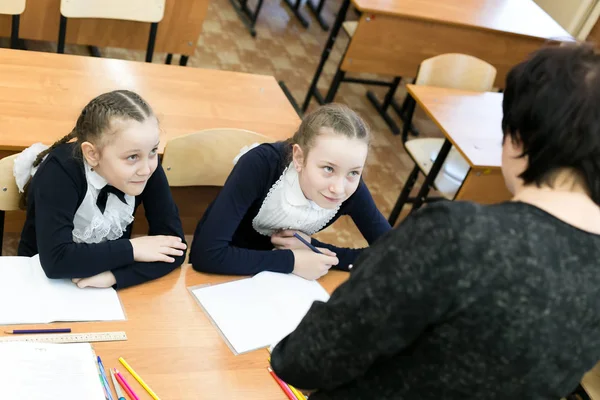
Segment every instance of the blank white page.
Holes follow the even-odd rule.
[[[47,278],[39,262],[39,256],[29,257],[0,257],[0,304],[10,304],[10,307],[0,307],[0,325],[11,324],[46,323],[61,321],[95,321],[124,320],[125,316],[117,292],[112,288],[90,288],[80,289],[68,279],[51,279]]]
[[[54,400],[104,400],[104,393],[100,380],[94,358],[94,353],[89,343],[59,344],[19,342],[0,343],[0,399]]]
[[[295,329],[310,307],[315,300],[327,301],[329,296],[317,281],[309,281],[292,274],[283,274],[265,271],[258,274],[252,278],[243,279],[227,283],[193,289],[192,293],[205,311],[211,318],[235,352],[239,354],[268,346],[278,341]]]

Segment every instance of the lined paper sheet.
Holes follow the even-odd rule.
[[[92,348],[89,343],[64,344],[32,343],[26,342],[7,342],[0,344],[0,399],[55,400],[105,400],[104,392],[100,382]]]
[[[111,288],[89,288],[81,289],[69,280],[51,279],[47,278],[39,262],[39,256],[33,257],[0,257],[0,304],[4,305],[0,309],[0,325],[13,324],[48,323],[58,321],[97,321],[124,320],[125,316],[117,292]]]
[[[326,302],[329,298],[328,294],[318,282],[306,280],[293,274],[284,274],[265,271],[253,277],[223,284],[192,289],[191,292],[216,325],[235,352],[239,354],[265,347],[277,342],[295,329],[314,301]]]

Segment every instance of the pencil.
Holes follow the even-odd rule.
[[[4,331],[5,333],[10,334],[34,334],[55,333],[70,333],[72,329],[68,328],[60,328],[58,329],[32,329],[18,330]]]
[[[132,400],[139,400],[139,398],[135,393],[131,387],[129,385],[125,379],[116,368],[114,370],[116,379]]]
[[[308,247],[314,252],[320,254],[324,254],[320,251],[310,243],[303,238],[298,233],[294,233],[294,236],[304,244]]]
[[[118,400],[125,400],[125,396],[122,389],[115,376],[114,371],[111,369],[109,370],[113,384]]]
[[[161,400],[143,380],[129,365],[125,360],[124,358],[120,357],[119,360],[121,363],[138,382],[148,393],[154,400]]]
[[[284,393],[285,393],[289,400],[299,400],[285,383],[278,378],[270,367],[267,368],[273,378],[280,387]]]
[[[305,400],[307,399],[302,392],[301,392],[293,386],[283,381],[282,382],[287,385],[292,392],[296,397],[299,400]],[[270,364],[271,359],[269,356],[268,361]]]

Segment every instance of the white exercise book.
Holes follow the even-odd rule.
[[[87,288],[81,289],[68,279],[47,279],[37,255],[33,257],[0,257],[0,321],[0,325],[46,323],[61,321],[100,321],[125,320],[125,315],[118,294],[113,288]]]
[[[94,351],[89,343],[61,344],[17,342],[0,343],[0,399],[55,400],[105,400],[104,391],[100,381],[94,357]]]
[[[314,301],[328,302],[329,295],[318,282],[306,280],[293,274],[284,274],[265,271],[249,278],[212,286],[192,287],[190,291],[218,328],[234,352],[238,354],[270,346],[285,337],[296,328]]]

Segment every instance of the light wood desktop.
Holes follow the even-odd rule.
[[[341,65],[343,71],[360,73],[364,72],[395,76],[414,77],[419,65],[423,60],[444,53],[462,53],[472,55],[488,62],[497,68],[496,87],[504,87],[504,79],[509,69],[549,39],[572,40],[571,36],[536,4],[531,0],[413,0],[399,1],[377,0],[352,0],[353,4],[363,13]]]
[[[167,0],[164,16],[158,27],[155,52],[165,52],[190,56],[194,53],[196,46],[208,8],[209,0]],[[148,42],[150,24],[137,22],[100,19],[70,19],[68,25],[66,43],[73,44],[92,45],[100,47],[115,47],[145,50]],[[21,17],[19,38],[54,42],[58,40],[60,9],[60,0],[36,0],[27,2],[25,10]],[[6,37],[10,36],[11,21],[10,16],[2,15],[0,19],[0,36]]]
[[[53,324],[53,328],[70,327],[76,332],[125,331],[129,340],[122,342],[95,343],[94,348],[106,368],[117,367],[141,399],[151,399],[142,387],[129,375],[117,360],[122,356],[160,398],[169,400],[210,399],[216,400],[231,399],[282,400],[286,397],[267,371],[269,352],[265,349],[235,356],[187,289],[191,286],[226,282],[242,278],[238,277],[202,274],[195,272],[190,265],[185,265],[165,277],[139,286],[126,289],[119,292],[127,317],[127,321],[111,322],[67,323]],[[318,281],[330,293],[350,275],[340,271],[331,271]],[[42,328],[47,325],[27,325],[32,328]],[[16,325],[5,329],[20,329]]]
[[[504,184],[501,169],[502,135],[501,125],[502,115],[502,93],[474,92],[414,85],[407,85],[407,89],[419,105],[468,162],[471,168],[462,186],[456,196],[455,200],[467,200],[488,204],[509,200],[511,196]]]
[[[273,141],[286,139],[294,133],[301,121],[273,77],[230,72],[69,55],[0,49],[0,157],[15,153],[37,142],[50,144],[71,131],[82,108],[94,97],[104,92],[116,89],[131,89],[144,97],[154,109],[160,121],[162,131],[161,146],[170,138],[210,128],[237,128],[250,130],[261,134]],[[195,188],[177,188],[173,192],[180,210],[186,233],[191,233],[207,204],[216,195],[216,189],[200,192]],[[20,232],[24,217],[15,212],[7,214],[5,231]],[[146,227],[142,214],[138,213],[141,217],[134,226],[136,232],[144,232]]]

